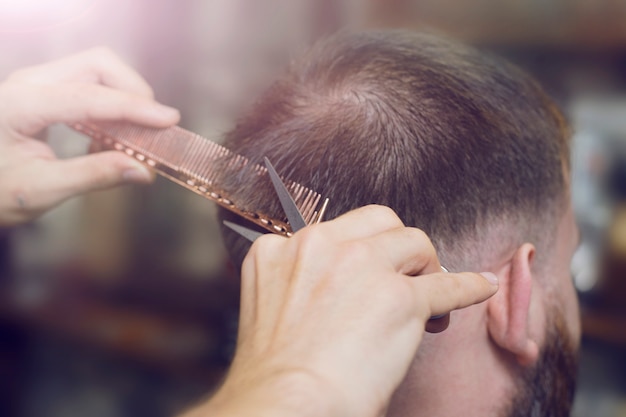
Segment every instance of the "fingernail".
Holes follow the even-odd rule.
[[[480,274],[489,282],[493,285],[498,285],[499,280],[497,276],[494,274],[490,272],[481,272]]]
[[[151,182],[152,176],[149,170],[145,167],[141,166],[136,167],[127,169],[123,174],[123,179],[128,182],[141,183],[146,183]]]

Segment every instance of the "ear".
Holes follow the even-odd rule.
[[[509,268],[505,268],[499,279],[499,288],[498,293],[488,301],[487,313],[488,317],[488,331],[493,342],[501,348],[514,356],[519,364],[523,366],[533,365],[538,360],[538,345],[536,341],[531,339],[529,331],[530,325],[530,306],[533,282],[531,268],[535,252],[533,244],[525,243],[517,249],[510,261]]]

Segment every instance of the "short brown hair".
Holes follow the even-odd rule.
[[[496,219],[503,219],[519,228],[519,240],[532,241],[549,232],[543,224],[557,215],[555,202],[564,196],[566,188],[565,169],[569,156],[568,132],[563,116],[535,81],[525,73],[500,59],[455,42],[430,35],[403,31],[370,31],[357,33],[341,33],[318,43],[260,98],[250,111],[226,137],[224,145],[258,163],[267,155],[281,175],[304,185],[331,199],[326,218],[330,219],[357,207],[374,203],[392,207],[407,225],[422,228],[439,248],[455,249],[465,240],[479,241],[484,227]],[[283,213],[269,185],[235,179],[228,189],[233,189],[256,209],[271,216]],[[229,231],[224,231],[225,242],[236,262],[241,262],[248,246]],[[222,218],[230,216],[222,210]]]

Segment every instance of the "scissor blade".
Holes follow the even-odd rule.
[[[248,228],[229,221],[224,220],[223,223],[226,226],[251,242],[253,242],[264,234]]]
[[[294,233],[307,226],[307,224],[289,192],[276,171],[270,162],[268,158],[264,158],[265,165],[267,169],[275,190],[279,198],[282,207],[285,213],[291,227]]]

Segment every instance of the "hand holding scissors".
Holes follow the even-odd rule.
[[[405,227],[392,210],[379,206],[366,206],[330,221],[303,228],[287,238],[272,234],[257,237],[243,264],[241,312],[238,346],[233,365],[223,386],[209,402],[190,412],[187,417],[207,415],[304,416],[376,416],[382,413],[391,395],[403,378],[421,341],[429,318],[485,300],[496,292],[497,285],[490,276],[471,273],[443,273],[430,239],[421,230]]]

